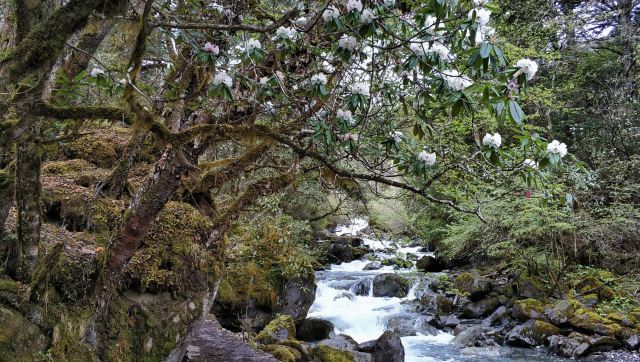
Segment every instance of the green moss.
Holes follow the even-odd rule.
[[[347,351],[334,348],[324,345],[319,345],[312,350],[312,354],[315,358],[321,362],[354,362],[355,360],[352,354]]]
[[[295,322],[291,316],[287,315],[279,315],[269,323],[256,337],[256,341],[260,343],[267,344],[269,342],[274,340],[274,336],[283,336],[286,332],[286,339],[294,339],[296,334]]]
[[[143,248],[133,256],[127,268],[127,272],[130,276],[129,281],[130,287],[140,291],[171,291],[177,294],[192,290],[204,290],[219,279],[223,249],[210,249],[205,246],[208,238],[212,222],[189,204],[177,202],[168,202],[160,213],[158,219],[144,237],[142,242]]]
[[[299,351],[294,348],[288,346],[277,344],[269,344],[267,345],[260,346],[260,350],[261,349],[273,355],[277,359],[282,362],[294,362],[299,360],[303,356]]]
[[[559,328],[549,323],[537,319],[534,323],[534,340],[542,342],[543,344],[547,337],[558,334],[561,330]]]
[[[539,318],[544,315],[545,305],[541,301],[531,298],[519,300],[513,302],[514,313],[522,319],[535,319]]]
[[[27,320],[19,313],[11,309],[0,306],[0,361],[6,361],[29,362],[34,360],[37,353],[44,352],[50,342],[47,337],[43,335],[39,328]]]
[[[577,328],[584,330],[590,333],[595,333],[603,335],[614,336],[619,335],[622,331],[622,327],[611,320],[604,318],[593,311],[585,308],[581,308],[575,311],[575,316],[569,320],[570,324]]]
[[[19,287],[17,283],[15,281],[11,280],[4,279],[0,279],[0,292],[7,292],[15,294],[19,294]]]

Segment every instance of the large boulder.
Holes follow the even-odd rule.
[[[471,347],[476,346],[477,342],[482,338],[483,330],[481,326],[475,325],[477,326],[472,326],[459,333],[454,339],[453,342],[456,346],[461,347]]]
[[[483,299],[477,302],[472,302],[465,305],[462,310],[461,316],[464,318],[477,318],[487,316],[497,309],[499,302],[497,296],[489,298]]]
[[[306,316],[308,311],[315,299],[315,292],[317,287],[314,277],[301,280],[287,280],[283,282],[279,290],[277,298],[277,302],[275,310],[276,313],[289,315],[296,321],[303,320]]]
[[[469,298],[473,301],[477,301],[485,297],[492,289],[491,281],[487,278],[480,276],[478,272],[474,270],[461,273],[455,277],[455,285],[458,290],[469,295]]]
[[[421,271],[428,272],[440,272],[444,270],[446,266],[445,262],[441,257],[437,257],[429,255],[425,255],[416,262],[416,268]]]
[[[294,321],[292,317],[287,315],[280,315],[270,322],[256,337],[256,342],[267,345],[268,344],[274,344],[291,339],[295,339],[296,335],[296,329]]]
[[[526,321],[530,319],[545,319],[545,307],[543,303],[536,299],[529,298],[518,300],[513,302],[512,313],[514,318],[521,321]]]
[[[336,335],[330,339],[319,342],[316,347],[312,350],[311,354],[314,358],[315,361],[322,362],[374,362],[373,356],[371,354],[359,351],[357,342],[347,335]]]
[[[399,336],[390,331],[385,331],[377,340],[373,341],[365,342],[359,345],[359,350],[363,352],[370,353],[373,357],[373,362],[404,362],[405,354],[404,348]]]
[[[325,320],[317,318],[307,318],[298,324],[296,328],[296,338],[303,341],[318,341],[330,338],[331,333],[333,332],[334,326],[330,321]]]
[[[36,355],[40,352],[44,352],[49,345],[49,338],[41,332],[37,326],[27,320],[19,313],[11,309],[0,306],[0,360],[5,361],[29,361],[36,360]]]
[[[401,298],[406,297],[410,289],[411,284],[409,280],[399,275],[392,273],[377,275],[373,281],[373,296],[378,297],[397,297]]]
[[[543,345],[548,337],[558,334],[560,332],[559,328],[546,322],[539,320],[530,320],[523,324],[515,327],[506,335],[506,341],[509,345],[518,346],[531,347]]]
[[[556,325],[561,325],[567,323],[573,316],[576,310],[580,307],[579,303],[575,300],[558,300],[551,307],[546,308],[545,313],[550,322]]]
[[[370,293],[372,284],[372,280],[370,278],[366,278],[360,280],[353,285],[350,289],[350,291],[356,295],[363,296],[368,296]]]
[[[363,270],[367,271],[372,270],[377,270],[382,268],[382,265],[380,261],[372,261],[364,266]]]
[[[362,239],[353,237],[339,237],[331,241],[331,246],[328,251],[327,257],[327,261],[334,263],[350,262],[361,258],[371,251],[365,244],[364,246]]]
[[[389,317],[386,321],[386,329],[393,332],[401,337],[410,336],[414,336],[419,334],[424,335],[435,335],[439,333],[438,329],[432,325],[430,325],[426,317],[418,315],[406,314],[394,315]]]
[[[248,344],[242,341],[230,332],[221,327],[217,321],[207,319],[196,335],[194,341],[187,347],[186,361],[191,362],[220,361],[239,361],[244,360],[258,362],[278,362],[272,355],[253,348]]]

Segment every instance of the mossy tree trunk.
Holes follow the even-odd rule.
[[[17,233],[18,239],[14,256],[17,261],[17,269],[15,275],[16,279],[28,281],[38,261],[38,251],[41,227],[41,212],[40,193],[41,189],[40,174],[41,161],[36,125],[31,130],[26,131],[23,138],[18,144],[16,152],[15,197],[17,208]],[[38,120],[34,118],[30,123],[37,124]],[[32,115],[23,115],[28,118]]]

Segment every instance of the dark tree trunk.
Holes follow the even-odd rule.
[[[30,122],[34,125],[32,129],[28,130],[18,144],[16,150],[15,197],[17,209],[17,242],[14,254],[17,260],[17,269],[14,276],[20,280],[29,281],[38,261],[41,224],[41,211],[40,194],[41,190],[40,177],[41,162],[37,128],[38,119],[34,117]],[[33,117],[28,114],[24,117]]]

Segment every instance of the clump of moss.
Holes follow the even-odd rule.
[[[65,154],[72,159],[81,159],[92,163],[100,167],[109,168],[115,164],[122,153],[125,145],[130,136],[130,130],[126,128],[111,127],[107,128],[93,128],[91,134],[80,137],[70,142],[65,145]]]
[[[317,359],[322,362],[354,362],[354,358],[352,354],[347,351],[338,349],[325,345],[317,345],[312,351],[312,355]]]
[[[143,248],[134,255],[127,268],[130,286],[139,291],[150,291],[154,292],[169,291],[179,294],[185,291],[194,289],[202,289],[214,284],[220,274],[220,269],[223,250],[211,250],[205,246],[207,241],[212,224],[210,220],[189,204],[177,202],[168,202],[159,215],[158,219],[144,237],[142,242]]]
[[[283,340],[294,339],[296,334],[295,322],[291,316],[287,315],[279,315],[274,319],[257,335],[255,340],[260,343],[267,344],[271,344],[268,342],[276,342]]]

